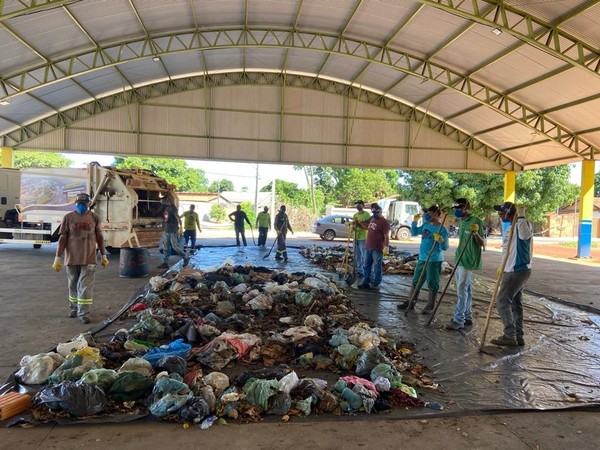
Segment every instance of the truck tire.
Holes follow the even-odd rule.
[[[397,238],[397,239],[402,240],[409,240],[410,236],[410,230],[407,228],[403,228],[405,227],[401,228],[396,232]]]

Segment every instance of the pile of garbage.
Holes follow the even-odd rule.
[[[354,252],[351,248],[348,251],[346,246],[340,245],[326,247],[314,246],[301,248],[299,253],[304,257],[308,259],[314,264],[322,268],[326,271],[347,274],[352,272]],[[414,273],[415,268],[418,258],[418,254],[414,254],[412,251],[402,250],[390,245],[389,248],[389,255],[384,257],[383,262],[383,272],[388,275],[395,274],[410,275]],[[453,267],[444,261],[442,268],[442,273],[450,273]]]
[[[419,364],[407,344],[393,340],[383,328],[371,327],[351,304],[342,290],[329,278],[321,274],[289,273],[251,266],[233,266],[226,264],[213,271],[203,271],[190,267],[149,280],[152,288],[119,319],[129,326],[116,330],[106,342],[97,342],[90,333],[61,344],[52,352],[24,357],[14,378],[24,385],[41,385],[33,400],[33,415],[38,423],[63,419],[106,418],[114,415],[143,417],[148,415],[189,425],[198,424],[203,428],[230,420],[241,422],[259,421],[265,415],[281,416],[283,420],[318,413],[384,412],[400,405],[423,406],[441,409],[441,404],[423,402],[414,388],[437,389],[424,366]]]

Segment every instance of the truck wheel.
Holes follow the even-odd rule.
[[[410,236],[410,232],[409,229],[405,228],[401,228],[401,229],[397,231],[397,238],[400,240],[409,240]]]
[[[333,230],[329,229],[323,233],[323,239],[327,241],[331,241],[336,238],[336,234]]]
[[[107,245],[106,250],[109,254],[120,254],[120,248],[112,247],[113,246],[108,246]]]
[[[42,245],[40,244],[33,244],[33,248],[36,249],[40,249]]]

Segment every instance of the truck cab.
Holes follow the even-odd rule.
[[[390,222],[391,232],[391,239],[400,240],[410,240],[410,228],[414,214],[420,214],[421,208],[418,202],[410,201],[398,200],[394,198],[388,198],[386,199],[378,200],[377,202],[382,208],[384,217]]]

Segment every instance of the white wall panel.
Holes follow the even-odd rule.
[[[211,158],[216,159],[231,160],[248,161],[279,162],[279,142],[257,142],[229,139],[216,139],[211,142]]]
[[[223,137],[253,139],[259,139],[274,140],[279,139],[279,116],[274,114],[260,114],[248,112],[213,111],[210,120],[211,135],[217,137]]]
[[[345,127],[346,123],[345,119],[341,119],[322,117],[310,117],[284,116],[283,138],[285,141],[316,142],[344,144],[345,140]]]
[[[296,113],[324,115],[340,116],[344,116],[344,98],[340,96],[319,91],[297,88],[286,88],[284,95],[284,108],[285,112]]]
[[[141,138],[141,144],[145,154],[151,155],[172,156],[183,158],[208,158],[208,140],[204,138],[177,136],[143,135]]]
[[[306,144],[287,143],[282,146],[281,153],[282,161],[299,164],[322,165],[343,165],[345,161],[345,151],[343,146],[335,146],[323,144],[316,145]]]
[[[248,110],[278,112],[280,109],[280,87],[276,86],[230,86],[232,87],[213,88],[211,103],[212,107],[221,109]]]
[[[69,129],[67,132],[66,146],[65,150],[82,151],[88,151],[92,153],[112,151],[116,154],[129,154],[136,153],[137,145],[137,134],[131,133],[105,132],[100,131],[78,130]]]
[[[59,129],[49,133],[33,139],[27,142],[22,145],[14,148],[26,150],[27,149],[37,149],[58,150],[62,150],[66,147],[64,138],[65,134],[65,129]]]
[[[160,133],[178,135],[178,134],[189,135],[205,135],[206,131],[205,111],[202,109],[197,109],[157,106],[150,106],[142,105],[140,108],[140,126],[142,132]]]
[[[136,131],[138,121],[137,104],[131,104],[126,106],[97,115],[77,122],[76,127],[79,128],[92,128],[113,130],[132,131]]]
[[[210,91],[203,89],[198,89],[194,90],[172,94],[157,98],[154,98],[144,103],[152,104],[156,104],[176,106],[193,107],[203,107],[205,104],[205,95]]]

